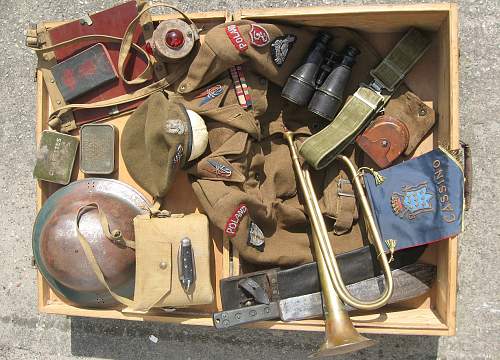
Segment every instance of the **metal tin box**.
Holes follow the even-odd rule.
[[[80,132],[80,170],[85,174],[109,175],[115,171],[115,159],[116,127],[111,124],[86,124],[81,127]]]

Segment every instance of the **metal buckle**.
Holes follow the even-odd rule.
[[[338,187],[337,188],[337,195],[340,196],[350,197],[354,198],[355,196],[353,192],[345,192],[342,188],[342,184],[349,185],[351,185],[352,186],[350,181],[347,179],[340,178],[337,182]]]

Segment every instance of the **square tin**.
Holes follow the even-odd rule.
[[[36,162],[33,175],[36,179],[59,184],[66,185],[70,182],[79,142],[78,138],[65,134],[50,130],[44,130],[41,134],[36,158]]]
[[[115,171],[115,155],[116,129],[114,125],[108,124],[86,124],[81,127],[80,132],[80,170],[85,174],[109,175]]]

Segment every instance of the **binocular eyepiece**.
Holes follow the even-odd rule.
[[[332,50],[328,50],[328,44],[332,36],[326,33],[320,32],[314,42],[312,48],[303,64],[293,73],[289,77],[282,91],[282,97],[300,106],[307,106],[308,110],[328,120],[332,120],[339,109],[342,102],[344,90],[348,82],[356,57],[361,52],[353,46],[347,46],[344,50],[341,55]]]

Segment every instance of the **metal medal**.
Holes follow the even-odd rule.
[[[275,38],[271,44],[271,53],[273,62],[279,67],[283,65],[286,60],[288,55],[297,39],[296,35],[286,34],[286,35]]]
[[[77,138],[72,136],[49,130],[44,130],[41,135],[35,167],[32,175],[37,179],[59,184],[66,185],[70,182],[79,142]]]
[[[113,173],[115,169],[115,139],[116,129],[113,125],[107,124],[88,124],[82,126],[80,132],[80,139],[81,143],[80,154],[80,168],[83,173],[88,174],[94,174],[105,175]]]

